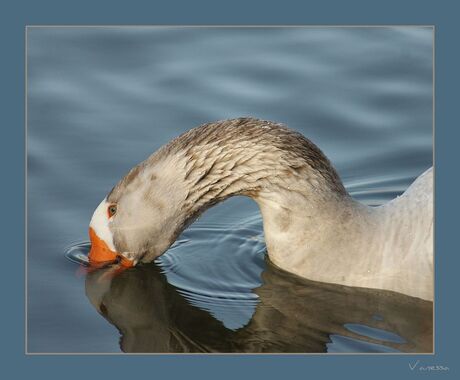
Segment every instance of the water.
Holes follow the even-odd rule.
[[[394,352],[432,352],[432,303],[393,293],[316,283],[280,271],[265,260],[262,224],[256,204],[243,197],[233,198],[207,212],[180,237],[178,241],[158,262],[113,276],[110,268],[85,275],[75,262],[85,262],[88,249],[87,227],[93,211],[103,197],[127,171],[173,137],[190,128],[210,121],[243,116],[252,116],[284,123],[313,140],[330,158],[351,194],[368,205],[379,205],[402,193],[419,174],[432,165],[432,34],[430,28],[192,28],[30,28],[28,32],[28,352]]]

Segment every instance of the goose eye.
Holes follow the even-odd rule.
[[[108,208],[108,217],[110,218],[114,215],[116,214],[117,210],[117,206],[115,205],[110,205]]]

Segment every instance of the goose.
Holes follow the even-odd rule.
[[[425,300],[433,301],[433,169],[429,168],[400,196],[385,204],[377,207],[366,206],[349,195],[332,164],[319,148],[301,134],[279,123],[247,117],[207,123],[186,132],[172,140],[132,169],[112,189],[95,210],[89,225],[91,247],[88,257],[91,266],[98,267],[113,264],[123,269],[154,261],[172,245],[181,232],[208,208],[232,196],[241,195],[250,197],[258,204],[262,217],[268,259],[277,267],[310,280],[355,287],[389,290]]]

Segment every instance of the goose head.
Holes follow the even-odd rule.
[[[163,172],[161,166],[155,167],[142,164],[132,169],[112,190],[102,201],[93,213],[89,228],[89,234],[91,241],[91,249],[89,255],[90,263],[95,265],[118,261],[123,267],[132,267],[147,256],[150,261],[161,255],[176,239],[182,228],[187,212],[181,211],[178,207],[183,199],[180,183],[174,183],[174,169]],[[153,171],[159,173],[158,177]]]

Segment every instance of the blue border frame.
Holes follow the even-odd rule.
[[[14,378],[45,375],[50,379],[64,377],[68,379],[99,376],[121,378],[132,375],[153,378],[160,376],[174,378],[194,375],[203,378],[263,377],[267,379],[285,377],[307,378],[316,375],[321,378],[352,376],[356,379],[361,378],[385,379],[391,376],[406,378],[431,374],[417,369],[421,366],[440,365],[449,367],[449,371],[437,371],[437,375],[452,376],[456,371],[456,338],[458,334],[457,322],[459,318],[458,301],[454,294],[456,273],[460,259],[453,234],[458,230],[459,205],[454,199],[459,187],[457,140],[460,141],[457,117],[458,97],[455,85],[458,81],[459,56],[458,43],[460,27],[454,1],[402,0],[373,1],[367,0],[323,0],[316,3],[291,0],[278,1],[262,0],[221,2],[209,0],[155,2],[144,0],[126,2],[115,0],[82,0],[70,2],[55,0],[29,1],[22,0],[2,7],[0,14],[2,57],[0,61],[2,118],[1,159],[2,178],[1,195],[3,214],[0,223],[3,240],[4,270],[1,276],[3,297],[1,350],[3,367],[2,372]],[[436,177],[436,306],[435,355],[397,356],[344,355],[340,356],[245,355],[227,356],[100,356],[25,356],[24,335],[24,137],[24,49],[25,25],[46,25],[91,24],[223,24],[332,25],[419,24],[436,26],[436,130],[435,153]],[[408,368],[420,360],[415,371]]]

